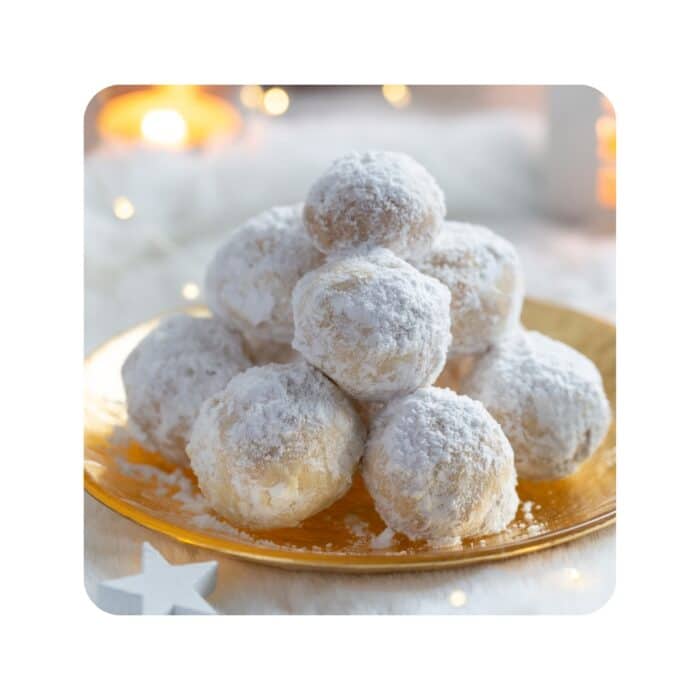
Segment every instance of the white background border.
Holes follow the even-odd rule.
[[[695,630],[698,580],[689,574],[699,548],[694,540],[698,483],[698,345],[690,340],[697,327],[698,150],[697,39],[690,3],[666,1],[653,13],[642,3],[484,2],[478,6],[434,0],[409,8],[409,3],[256,3],[257,20],[236,3],[124,2],[115,3],[35,3],[5,11],[2,53],[6,79],[2,110],[4,351],[3,355],[5,492],[3,501],[5,637],[10,643],[1,682],[20,689],[7,697],[89,696],[100,697],[206,697],[210,691],[241,697],[382,695],[444,697],[607,697],[641,691],[686,698],[698,641],[682,642],[682,629]],[[241,618],[115,618],[96,610],[83,591],[81,459],[82,378],[82,111],[94,93],[112,83],[302,83],[591,84],[610,97],[618,115],[619,391],[619,468],[618,585],[612,600],[596,614],[578,617]]]

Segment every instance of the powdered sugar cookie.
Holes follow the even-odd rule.
[[[453,339],[449,355],[469,355],[483,352],[517,327],[523,303],[524,285],[521,267],[516,251],[510,243],[486,228],[459,222],[446,222],[428,254],[415,263],[419,270],[440,280],[450,289],[452,295],[451,308],[451,327]]]
[[[369,252],[332,260],[304,276],[294,290],[293,303],[295,330],[293,345],[309,362],[323,371],[351,396],[363,401],[384,401],[432,383],[443,368],[450,341],[449,291],[442,283],[421,273],[386,249],[375,249]]]
[[[304,361],[285,365],[272,364],[253,368],[236,376],[225,389],[204,402],[194,427],[187,450],[201,490],[214,509],[238,525],[255,529],[293,526],[330,505],[349,489],[355,468],[364,448],[365,428],[350,402],[333,383]]]
[[[313,185],[307,197],[303,215],[308,233],[320,250],[327,252],[351,249],[362,245],[383,246],[402,256],[419,254],[427,249],[438,232],[445,214],[444,195],[434,179],[422,166],[406,154],[389,152],[349,153],[334,161],[328,169]]]
[[[494,533],[503,530],[514,517],[518,507],[513,452],[502,430],[481,404],[447,389],[430,387],[394,401],[374,420],[363,461],[363,476],[378,512],[390,528],[403,533],[413,540],[425,539],[435,546],[456,544],[460,538]]]
[[[293,288],[302,275],[323,263],[323,257],[313,245],[305,232],[301,218],[301,205],[275,207],[248,220],[236,229],[227,243],[219,250],[207,269],[205,285],[205,295],[209,306],[214,314],[233,328],[243,331],[246,336],[288,344],[293,336],[293,323],[290,303]]]
[[[466,379],[463,386],[464,393],[482,402],[502,427],[513,447],[518,474],[525,479],[554,479],[568,476],[595,451],[606,435],[611,419],[610,408],[598,370],[592,362],[569,346],[536,332],[521,331],[491,350],[478,361],[474,370]]]
[[[188,464],[185,447],[200,406],[205,399],[223,388],[234,375],[250,366],[250,362],[243,349],[241,336],[214,319],[177,315],[163,321],[133,349],[122,366],[122,377],[125,389],[130,433],[147,448],[160,453],[169,460],[179,464]]]

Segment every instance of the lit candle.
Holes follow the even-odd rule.
[[[234,135],[240,130],[241,119],[236,109],[223,99],[205,92],[197,86],[157,86],[130,92],[110,99],[100,111],[97,121],[99,133],[106,139],[129,142],[141,142],[160,147],[177,148],[202,145],[211,139]]]
[[[599,162],[597,176],[597,201],[605,209],[615,209],[616,205],[616,121],[611,103],[603,96],[600,102],[604,113],[596,120],[597,151]]]

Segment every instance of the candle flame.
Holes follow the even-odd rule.
[[[141,121],[140,129],[144,140],[153,144],[165,146],[180,146],[186,142],[188,133],[187,124],[183,116],[176,109],[151,109],[146,112]]]

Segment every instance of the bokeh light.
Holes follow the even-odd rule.
[[[575,582],[581,580],[581,575],[580,571],[576,568],[572,567],[564,567],[564,573],[565,577],[570,581]]]
[[[284,89],[278,87],[274,87],[265,91],[263,98],[263,104],[265,112],[272,116],[279,116],[283,114],[288,110],[290,102],[289,96]]]
[[[458,589],[451,592],[449,598],[450,604],[454,607],[462,607],[466,604],[467,600],[466,593],[462,590]]]
[[[260,85],[246,85],[241,87],[239,95],[241,103],[247,108],[252,109],[257,109],[262,108],[264,96],[264,91]]]
[[[181,293],[184,299],[190,301],[194,300],[198,298],[200,294],[200,290],[198,284],[191,282],[189,282],[184,284],[181,290]]]
[[[382,93],[387,102],[388,102],[393,106],[400,109],[409,105],[411,101],[411,90],[405,85],[382,85]]]
[[[131,201],[126,196],[119,196],[114,199],[112,208],[115,217],[121,220],[127,220],[132,218],[135,212],[135,209]]]

